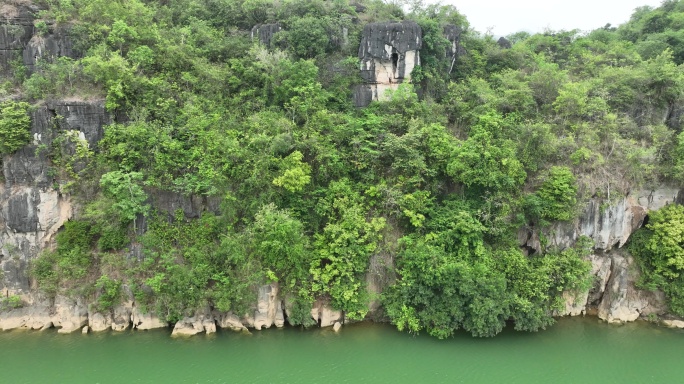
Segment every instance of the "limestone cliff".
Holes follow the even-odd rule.
[[[355,93],[355,104],[360,107],[368,105],[372,100],[382,100],[385,96],[387,90],[396,90],[401,83],[410,81],[410,76],[415,66],[420,64],[420,56],[419,51],[422,45],[422,32],[420,28],[415,22],[404,21],[399,23],[373,23],[365,26],[363,32],[358,55],[360,62],[360,72],[365,84],[358,86]]]
[[[657,210],[678,200],[679,190],[668,187],[663,187],[649,191],[640,191],[604,207],[596,200],[589,201],[580,217],[570,223],[557,223],[541,232],[541,237],[548,239],[548,246],[562,249],[573,245],[581,235],[594,240],[594,253],[589,257],[592,267],[591,273],[593,283],[589,291],[576,293],[565,293],[566,307],[560,315],[596,314],[601,319],[611,323],[626,322],[655,315],[662,315],[667,313],[666,301],[662,292],[654,292],[639,290],[636,286],[640,273],[631,255],[621,247],[626,243],[632,233],[641,227],[648,216],[648,211]],[[525,244],[533,253],[541,250],[540,231],[528,230]]]
[[[21,5],[12,1],[7,1],[0,5],[0,74],[5,74],[9,71],[12,62],[22,57],[24,48],[32,38],[34,27],[33,25],[34,15],[38,8]]]
[[[0,313],[0,329],[26,328],[33,329],[60,328],[60,332],[74,332],[87,325],[92,331],[165,328],[170,325],[135,301],[129,291],[124,302],[114,307],[110,313],[98,313],[91,304],[94,298],[43,297],[29,278],[29,264],[43,250],[52,246],[56,232],[80,210],[57,182],[47,153],[59,135],[65,133],[95,151],[107,125],[116,120],[105,109],[102,101],[55,100],[39,105],[31,112],[31,144],[2,159],[2,183],[0,187],[0,280],[3,296],[16,295],[21,297],[24,307]],[[576,315],[592,313],[609,322],[632,321],[640,317],[666,314],[663,293],[641,291],[635,287],[639,274],[630,255],[621,249],[632,233],[644,224],[649,212],[675,202],[679,196],[679,189],[663,186],[657,189],[637,192],[612,202],[595,199],[588,201],[577,219],[567,223],[556,223],[547,228],[523,228],[519,234],[519,244],[530,254],[541,252],[543,247],[568,248],[584,235],[594,241],[595,252],[588,258],[592,265],[593,285],[587,292],[565,293],[566,307],[559,315]],[[404,21],[396,23],[373,23],[365,26],[358,53],[363,84],[356,89],[355,104],[360,107],[385,97],[387,90],[396,90],[401,83],[410,81],[411,73],[420,62],[422,30],[415,22]],[[37,34],[33,25],[36,9],[11,3],[0,5],[0,74],[9,71],[11,62],[20,59],[30,72],[42,61],[50,61],[62,56],[77,57],[67,30],[50,30]],[[248,313],[221,312],[211,308],[202,308],[174,324],[173,334],[184,335],[215,332],[217,327],[238,330],[283,327],[287,321],[288,305],[276,282],[256,287],[256,301]],[[187,219],[198,218],[203,211],[217,211],[221,199],[204,196],[187,196],[168,191],[150,190],[150,203],[157,210],[172,215],[180,208]],[[384,251],[371,257],[365,280],[374,300],[369,305],[371,319],[382,319],[380,304],[377,298],[392,280],[393,254]],[[338,326],[345,321],[345,314],[330,307],[325,300],[321,299],[313,304],[310,317],[322,327]],[[460,43],[461,29],[447,25],[442,33],[450,43],[444,54],[453,66],[458,56],[464,54]],[[264,24],[252,28],[252,38],[266,45],[281,28],[279,24]],[[662,120],[668,123],[682,118],[682,112],[673,110]],[[140,245],[131,246],[131,256],[140,255]],[[500,39],[501,46],[506,48],[511,44]]]

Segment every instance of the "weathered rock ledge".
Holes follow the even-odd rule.
[[[73,299],[62,296],[58,296],[53,299],[41,298],[24,307],[0,313],[0,330],[24,329],[39,330],[58,328],[58,333],[71,333],[84,330],[83,333],[112,330],[118,332],[130,329],[145,330],[171,327],[169,323],[162,320],[153,312],[146,311],[138,306],[131,300],[118,305],[109,313],[102,313],[92,310],[93,306],[88,304],[82,299]],[[259,287],[259,295],[252,312],[240,317],[231,312],[221,312],[206,308],[175,323],[172,332],[172,336],[191,336],[201,333],[211,334],[216,332],[218,328],[228,329],[236,331],[260,330],[272,327],[283,328],[287,320],[286,314],[288,310],[283,299],[278,294],[278,283],[273,283]],[[332,310],[325,302],[317,301],[311,311],[312,318],[322,327],[333,327],[338,331],[344,321],[343,312]],[[26,295],[27,300],[32,300],[32,295]]]

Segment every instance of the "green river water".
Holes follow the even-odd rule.
[[[264,330],[250,335],[228,332],[179,339],[170,337],[168,330],[115,333],[62,335],[55,332],[18,331],[0,332],[0,383],[349,383],[684,383],[684,332],[641,323],[613,326],[601,323],[595,318],[560,319],[551,329],[537,333],[506,331],[494,338],[480,339],[464,334],[445,340],[438,340],[424,335],[416,336],[398,332],[392,326],[366,323],[345,326],[338,335],[329,329],[300,330],[292,328]]]

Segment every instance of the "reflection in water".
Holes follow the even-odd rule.
[[[116,333],[59,335],[55,332],[38,332],[16,331],[0,333],[0,383],[49,383],[60,382],[83,383],[162,382],[233,383],[315,383],[319,382],[468,383],[647,383],[681,382],[684,375],[681,353],[684,342],[684,332],[660,328],[643,323],[614,326],[601,323],[594,318],[561,319],[555,326],[537,334],[508,331],[492,339],[476,339],[462,332],[449,340],[438,340],[424,335],[416,336],[398,332],[390,326],[366,323],[345,326],[338,335],[330,330],[270,329],[249,335],[229,332],[186,338],[170,338],[168,330]]]

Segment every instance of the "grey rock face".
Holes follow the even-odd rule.
[[[23,185],[30,185],[41,188],[46,188],[50,186],[52,181],[48,174],[49,164],[47,157],[47,150],[59,131],[77,131],[79,136],[86,140],[91,148],[96,148],[98,141],[102,138],[104,133],[103,126],[111,123],[113,119],[105,110],[103,102],[99,101],[92,102],[80,101],[55,101],[38,108],[30,114],[32,123],[31,132],[33,139],[31,143],[10,156],[5,157],[3,163],[3,172],[6,186]]]
[[[4,181],[4,185],[0,185],[0,268],[3,272],[0,287],[4,287],[12,294],[28,292],[30,287],[27,271],[28,263],[37,256],[52,240],[58,229],[72,216],[73,208],[68,197],[51,188],[53,181],[49,171],[50,167],[47,152],[57,134],[61,131],[71,131],[74,137],[84,140],[92,149],[103,136],[103,125],[110,123],[113,119],[106,113],[102,102],[67,101],[56,101],[40,107],[33,111],[31,115],[32,124],[31,129],[32,142],[11,155],[5,155],[2,162]]]
[[[613,260],[610,278],[606,286],[606,290],[598,309],[598,317],[610,323],[619,323],[633,321],[641,317],[645,317],[651,314],[661,315],[666,312],[665,298],[662,292],[651,292],[636,289],[635,284],[639,277],[638,271],[633,266],[634,261],[630,255],[613,254]]]
[[[7,213],[5,218],[8,229],[15,232],[22,232],[24,233],[37,231],[38,225],[38,219],[36,209],[41,200],[39,194],[34,188],[23,193],[11,196],[7,201],[7,209],[2,211]]]
[[[270,47],[273,36],[282,29],[279,23],[273,24],[259,24],[254,26],[251,31],[251,40],[257,39],[262,44],[268,47]]]
[[[497,42],[498,46],[504,49],[508,49],[512,48],[512,44],[509,40],[504,37],[500,37]]]
[[[422,45],[422,32],[420,28],[415,22],[404,21],[399,23],[372,23],[365,26],[363,32],[358,56],[361,61],[360,68],[361,76],[366,83],[358,86],[354,93],[354,102],[357,107],[367,106],[371,101],[383,99],[387,90],[396,90],[401,82],[410,81],[410,75],[416,65],[420,64],[419,51]]]
[[[464,48],[460,43],[461,33],[462,35],[462,29],[459,27],[451,24],[445,26],[443,32],[444,36],[450,43],[446,50],[445,55],[450,64],[450,73],[453,69],[456,61],[458,57],[463,55],[466,53]]]
[[[630,235],[641,226],[649,211],[659,209],[678,200],[679,189],[664,186],[654,190],[639,191],[615,202],[605,208],[600,200],[590,200],[585,207],[580,217],[573,221],[556,223],[544,231],[544,235],[549,241],[550,246],[562,249],[570,247],[582,236],[590,237],[594,242],[595,249],[606,251],[616,247],[622,247],[627,241]],[[520,236],[527,241],[522,244],[540,253],[541,247],[538,232],[529,230],[526,236]]]
[[[33,22],[35,9],[30,8],[26,6],[21,6],[10,4],[2,4],[0,7],[0,74],[7,73],[13,60],[21,58],[23,50],[30,40],[33,33]]]
[[[418,62],[418,51],[422,45],[422,32],[420,28],[415,22],[404,21],[399,23],[372,23],[365,26],[363,33],[358,55],[362,62],[361,67],[361,74],[365,81],[370,83],[383,82],[390,80],[399,81],[409,76],[413,68]],[[392,76],[388,79],[377,76],[381,74]],[[380,66],[384,67],[380,73]]]
[[[30,74],[36,71],[36,65],[42,62],[53,62],[60,57],[64,57],[77,58],[79,55],[73,50],[73,43],[69,34],[68,30],[58,29],[54,33],[50,33],[44,36],[34,35],[26,45],[22,52],[23,62]]]
[[[48,108],[57,118],[57,125],[59,130],[71,130],[81,132],[91,148],[96,148],[98,141],[104,136],[104,125],[112,123],[112,118],[106,111],[102,102],[68,101],[60,101],[47,104]]]

